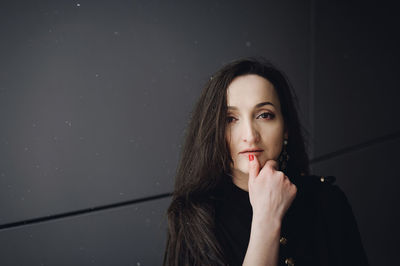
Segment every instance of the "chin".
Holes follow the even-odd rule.
[[[240,173],[247,174],[248,176],[249,172],[249,168],[248,165],[241,165],[237,171],[242,172]]]
[[[240,169],[240,173],[241,172],[244,174],[248,175],[249,173],[248,168],[244,169]]]

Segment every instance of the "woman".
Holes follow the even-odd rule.
[[[309,161],[291,89],[285,76],[267,61],[261,58],[244,58],[228,64],[218,71],[207,83],[196,105],[189,124],[176,176],[172,201],[168,209],[168,233],[163,265],[368,265],[354,216],[344,193],[333,182],[335,177],[319,177],[309,174]]]

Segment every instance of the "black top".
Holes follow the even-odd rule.
[[[350,205],[344,193],[338,186],[333,184],[335,177],[324,177],[312,175],[313,176],[300,176],[290,180],[297,186],[297,194],[282,222],[280,247],[279,252],[279,265],[305,265],[309,266],[316,265],[326,266],[337,265],[368,265],[367,258],[361,240],[357,224]],[[234,184],[229,176],[224,176],[225,181],[220,188],[215,204],[215,210],[216,236],[221,244],[229,265],[242,265],[246,253],[251,231],[252,209],[249,199],[249,193],[241,189]]]

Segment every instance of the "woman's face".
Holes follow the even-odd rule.
[[[266,79],[258,75],[251,74],[240,76],[235,78],[227,88],[227,101],[228,111],[227,115],[226,136],[233,162],[231,166],[233,175],[239,175],[248,174],[248,154],[254,154],[258,159],[262,168],[268,159],[277,160],[281,152],[284,138],[287,139],[287,132],[284,132],[284,122],[280,107],[280,103],[276,92],[273,85]],[[259,150],[258,152],[242,152],[248,149]]]

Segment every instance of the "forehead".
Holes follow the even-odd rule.
[[[258,75],[252,74],[237,77],[231,82],[227,89],[227,106],[234,106],[240,109],[251,109],[257,104],[261,102],[270,102],[278,109],[280,109],[280,105],[278,97],[274,87],[271,82],[264,78]]]

